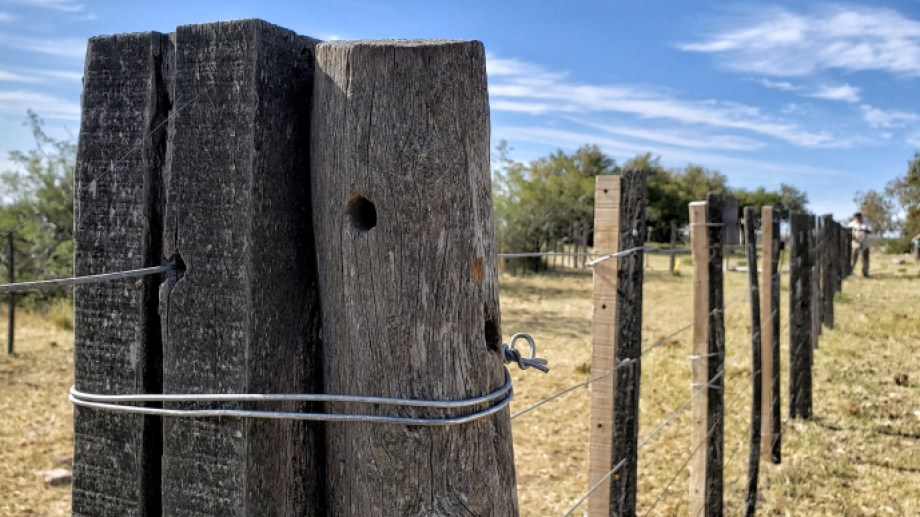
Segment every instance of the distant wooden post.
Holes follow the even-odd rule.
[[[91,38],[87,46],[81,124],[75,175],[74,238],[74,274],[85,275],[141,268],[163,264],[162,216],[167,134],[165,121],[170,111],[170,95],[167,81],[173,49],[168,35],[149,32]],[[77,390],[103,394],[161,393],[162,334],[157,302],[160,278],[148,277],[136,282],[120,281],[74,287],[74,370]],[[160,493],[162,440],[161,422],[158,417],[107,412],[83,407],[74,407],[73,515],[160,515],[162,510]],[[209,183],[200,189],[214,188]]]
[[[8,299],[8,325],[7,348],[8,355],[14,355],[15,324],[16,293],[10,292]],[[8,283],[15,283],[15,260],[14,255],[15,251],[14,244],[14,232],[10,231],[7,235],[7,255]]]
[[[790,309],[790,418],[811,418],[811,364],[812,358],[811,307],[811,269],[809,247],[809,234],[812,229],[812,217],[806,214],[792,213],[790,219]]]
[[[822,249],[821,253],[822,267],[822,283],[824,307],[822,312],[823,316],[823,322],[828,329],[834,329],[834,299],[837,281],[836,276],[836,261],[835,252],[837,247],[834,227],[835,223],[831,214],[822,215],[822,241],[819,245]]]
[[[774,208],[766,205],[762,210],[762,272],[760,298],[762,348],[761,353],[762,380],[761,427],[762,457],[771,459],[775,464],[781,461],[781,426],[780,403],[780,300],[779,247],[780,230],[778,218],[774,218]]]
[[[309,198],[310,105],[315,41],[258,20],[244,20],[178,27],[175,36],[174,95],[167,158],[168,173],[164,255],[180,263],[178,272],[167,280],[159,295],[163,326],[163,389],[165,393],[316,393],[320,391],[319,312]],[[163,515],[324,515],[319,426],[296,420],[164,418],[163,425]],[[283,411],[307,411],[308,403],[276,403],[267,408]],[[168,408],[196,407],[189,403],[168,403]],[[354,363],[372,362],[353,356]]]
[[[835,258],[836,286],[837,292],[842,292],[843,280],[846,275],[846,259],[847,255],[845,249],[845,234],[843,226],[840,223],[836,222],[834,223],[835,229],[836,244],[835,251]]]
[[[824,292],[821,286],[823,275],[823,261],[821,255],[821,226],[822,220],[816,216],[809,216],[808,247],[810,270],[809,296],[811,312],[810,331],[812,348],[818,348],[822,329],[824,302],[823,304]]]
[[[694,452],[690,464],[690,495],[689,516],[702,515],[709,517],[722,515],[723,450],[724,328],[723,301],[722,236],[723,209],[721,195],[709,193],[705,202],[690,202],[691,243],[694,274],[694,310],[695,318],[693,331],[692,394],[695,398],[692,404],[693,423],[691,447],[696,448],[698,444],[706,443]]]
[[[750,291],[751,317],[751,334],[752,370],[751,382],[752,396],[750,439],[748,471],[748,480],[745,504],[745,515],[754,515],[757,499],[757,490],[761,449],[762,373],[761,340],[761,312],[760,297],[758,285],[757,249],[753,207],[744,207],[744,225],[748,267],[748,283]]]
[[[588,486],[592,487],[609,475],[611,469],[625,460],[625,465],[609,477],[609,486],[599,488],[588,500],[588,515],[595,517],[631,515],[636,514],[638,421],[642,315],[643,251],[626,256],[605,260],[594,265],[594,284],[591,376],[597,377],[623,363],[614,373],[591,384],[591,407]],[[595,253],[612,253],[644,246],[646,235],[645,211],[647,172],[640,170],[625,170],[618,176],[599,176],[596,180],[595,213]]]
[[[676,249],[677,241],[677,223],[675,220],[671,220],[670,225],[670,247],[671,251],[669,254],[669,272],[673,274],[675,270],[676,260],[676,255],[673,251]]]
[[[324,389],[329,393],[424,399],[459,399],[484,395],[504,385],[496,256],[490,188],[489,113],[483,44],[467,41],[326,42],[317,46],[311,152],[312,190],[323,320]],[[509,411],[504,410],[483,419],[457,426],[431,427],[370,424],[355,422],[325,425],[328,501],[327,514],[339,516],[396,515],[518,515]],[[443,411],[404,407],[399,415],[425,417],[444,415]],[[356,410],[339,404],[326,404],[330,411]],[[386,411],[369,407],[361,411]]]

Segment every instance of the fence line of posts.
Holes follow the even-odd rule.
[[[74,514],[365,515],[471,514],[517,515],[510,414],[507,408],[470,423],[432,427],[341,421],[322,424],[304,419],[181,418],[182,412],[204,408],[193,395],[316,393],[442,402],[486,396],[505,382],[489,179],[489,125],[484,50],[478,42],[411,41],[321,43],[256,19],[179,27],[175,34],[143,33],[92,38],[88,47],[75,190],[75,275],[89,275],[172,264],[168,272],[137,281],[75,287],[75,390],[97,395],[155,395],[132,413],[75,407]],[[596,179],[594,253],[618,255],[594,263],[594,280],[591,396],[588,515],[636,515],[638,450],[657,431],[638,441],[647,171],[628,170]],[[724,201],[718,193],[689,206],[694,296],[691,377],[690,515],[722,515],[726,366],[723,282]],[[811,418],[811,374],[814,322],[833,327],[833,296],[849,271],[845,230],[831,219],[792,213],[790,224],[790,416]],[[780,462],[779,322],[780,226],[771,206],[761,216],[763,277],[758,282],[753,210],[745,209],[752,318],[752,398],[747,515],[755,510],[759,458]],[[350,414],[342,402],[278,402],[277,411]],[[401,417],[457,416],[461,411],[408,404],[394,411]],[[389,410],[370,403],[362,412],[387,416]],[[248,409],[250,402],[231,402],[228,409]],[[156,399],[170,393],[187,399]]]

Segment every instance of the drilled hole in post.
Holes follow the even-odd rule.
[[[486,307],[484,307],[485,318],[484,329],[484,336],[487,348],[495,353],[500,350],[501,338],[500,330],[494,314]]]
[[[359,195],[351,199],[347,205],[347,212],[350,218],[352,226],[357,230],[366,232],[375,227],[377,223],[377,214],[376,209],[373,203],[364,197]]]

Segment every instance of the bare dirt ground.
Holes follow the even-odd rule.
[[[912,262],[900,266],[877,254],[872,278],[850,277],[838,297],[835,331],[825,330],[814,360],[814,420],[784,422],[782,465],[762,465],[760,513],[766,515],[920,515],[920,347],[920,267]],[[0,515],[69,515],[70,487],[47,487],[36,472],[67,464],[72,446],[72,411],[65,394],[73,379],[72,333],[53,315],[19,313],[16,357],[0,356]],[[513,371],[516,396],[512,412],[588,378],[590,351],[591,273],[571,272],[502,279],[503,333],[530,332],[537,340],[541,356],[550,359],[551,373]],[[526,516],[562,515],[587,488],[588,390],[580,389],[514,420],[513,426],[521,513]],[[727,308],[727,358],[741,352],[726,377],[726,514],[739,514],[744,493],[750,406],[749,305],[744,296]],[[660,495],[651,515],[684,515],[687,510],[687,468],[678,469],[691,450],[689,416],[684,412],[639,452],[639,514],[645,514]],[[643,357],[640,438],[647,435],[690,396],[690,333],[685,332]],[[652,256],[646,278],[643,340],[646,346],[692,320],[690,270],[685,263],[678,277],[665,271],[667,258]],[[783,416],[787,415],[787,291],[783,288]],[[746,273],[726,273],[726,300],[746,291]],[[0,310],[0,336],[6,336],[5,315]]]

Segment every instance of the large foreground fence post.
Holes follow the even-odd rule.
[[[780,235],[779,219],[774,217],[775,213],[773,207],[765,205],[762,209],[762,272],[760,295],[762,354],[762,380],[761,455],[779,464],[781,458],[780,363]]]
[[[694,202],[690,204],[691,245],[694,274],[694,313],[692,370],[693,422],[691,448],[695,449],[690,464],[690,495],[689,516],[694,517],[701,515],[712,517],[722,515],[723,449],[724,325],[723,296],[722,243],[723,210],[721,196],[709,193],[705,202]]]
[[[504,385],[495,243],[492,219],[489,156],[489,114],[483,46],[479,42],[400,41],[392,42],[335,42],[318,45],[311,154],[315,230],[323,317],[324,387],[328,393],[424,399],[465,399],[490,393]],[[473,515],[512,516],[518,514],[509,411],[505,410],[463,425],[434,427],[332,422],[326,426],[328,514],[339,516],[398,515]],[[430,417],[443,415],[443,410],[409,407],[398,410],[402,416]],[[327,411],[345,411],[341,404],[327,404]],[[361,412],[378,412],[378,408],[366,407]]]
[[[256,19],[179,27],[176,32],[173,107],[169,123],[165,256],[178,263],[178,271],[167,279],[160,292],[160,313],[163,319],[163,388],[165,393],[317,393],[321,385],[317,360],[319,323],[309,204],[308,148],[313,41]],[[210,418],[165,418],[163,426],[163,515],[323,515],[318,425],[290,419]],[[267,408],[283,411],[306,411],[307,404],[287,401]],[[196,408],[193,403],[168,403],[169,408]],[[226,407],[247,408],[238,403]]]
[[[165,79],[172,49],[167,35],[150,32],[93,38],[87,47],[81,122],[75,181],[75,208],[74,271],[77,276],[142,268],[162,264],[162,212],[166,130],[163,124],[170,107]],[[157,305],[158,278],[148,277],[135,283],[113,282],[74,288],[75,320],[75,385],[78,390],[103,394],[129,394],[160,393],[162,343]],[[81,407],[74,407],[73,515],[159,515],[161,511],[160,485],[161,425],[159,417],[114,413]]]
[[[790,327],[790,379],[789,383],[790,397],[790,418],[811,418],[811,365],[813,353],[812,340],[812,298],[815,294],[811,289],[811,280],[812,268],[810,262],[812,255],[809,249],[810,241],[809,236],[813,228],[813,217],[807,214],[793,213],[790,217],[790,305],[789,309]]]
[[[643,251],[637,250],[622,257],[612,258],[594,264],[594,282],[591,378],[614,372],[591,384],[591,419],[589,443],[589,488],[605,480],[610,485],[594,491],[588,502],[588,516],[636,515],[637,446],[642,318]],[[617,176],[599,176],[596,181],[594,241],[596,254],[624,252],[644,246],[646,233],[645,206],[647,172],[638,170],[628,170]]]

